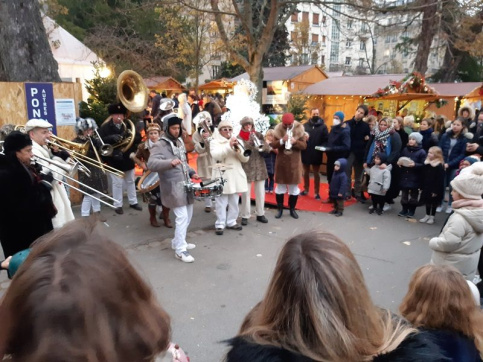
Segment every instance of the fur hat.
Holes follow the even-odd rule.
[[[51,128],[54,126],[45,120],[41,119],[31,119],[26,123],[25,128],[25,132],[28,132],[35,128]]]
[[[163,128],[164,132],[168,132],[168,128],[174,125],[180,125],[181,127],[182,119],[177,116],[177,114],[173,113],[163,116],[161,120],[163,124]]]
[[[175,103],[172,99],[166,98],[162,98],[164,99],[161,99],[159,107],[160,110],[165,111],[171,110],[174,108],[175,104]]]
[[[345,115],[344,114],[342,111],[338,111],[334,113],[334,116],[337,116],[341,122],[344,122]]]
[[[471,199],[480,200],[482,196],[483,192],[483,162],[477,162],[472,165],[466,168],[456,177],[451,181],[451,185],[453,189],[457,192],[463,197],[467,199]]]
[[[156,122],[148,122],[147,126],[146,133],[148,133],[152,131],[156,131],[161,132],[161,128],[159,124]]]
[[[242,127],[246,125],[247,124],[252,124],[253,127],[254,123],[254,122],[252,118],[247,116],[243,117],[240,121],[240,123]]]
[[[95,130],[98,128],[97,124],[93,118],[83,118],[77,117],[76,119],[75,130],[77,134],[81,135],[85,131],[89,129],[91,129]]]
[[[418,132],[413,132],[409,135],[409,139],[413,139],[418,143],[416,144],[421,145],[423,138],[423,136]]]
[[[293,114],[291,113],[285,113],[282,117],[282,123],[288,125],[289,125],[293,124],[295,119]]]
[[[109,115],[117,114],[121,114],[125,115],[127,112],[127,110],[125,106],[121,103],[116,103],[118,104],[112,104],[108,106],[108,111]]]
[[[3,147],[4,149],[4,153],[7,154],[19,151],[24,148],[28,146],[32,145],[32,141],[28,135],[19,131],[13,131],[6,137],[4,143]]]
[[[224,120],[223,120],[219,123],[217,128],[220,129],[224,127],[228,127],[233,128],[233,126],[230,120],[226,119]]]

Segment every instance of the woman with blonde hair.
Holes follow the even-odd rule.
[[[467,362],[480,361],[483,356],[483,312],[476,304],[470,288],[462,274],[454,267],[447,265],[426,265],[416,270],[411,279],[408,292],[404,298],[400,308],[401,314],[416,327],[427,332],[440,347],[445,355],[452,361],[461,361]]]
[[[423,338],[417,331],[399,320],[388,311],[380,309],[374,305],[367,290],[361,270],[351,251],[340,239],[330,233],[313,231],[294,236],[284,246],[279,256],[275,269],[264,298],[246,317],[239,332],[238,336],[229,341],[231,348],[226,357],[227,362],[247,361],[254,362],[282,361],[286,362],[333,361],[341,362],[378,361],[419,361],[423,362],[444,361],[437,347]]]

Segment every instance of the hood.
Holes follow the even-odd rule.
[[[336,161],[340,162],[340,168],[338,172],[346,172],[347,164],[347,159],[343,158],[340,158]]]
[[[469,112],[469,119],[473,119],[475,116],[475,111],[473,107],[468,105],[465,105],[459,109],[458,112],[458,117],[463,117],[462,114],[463,111],[466,110]]]
[[[457,209],[453,209],[455,213],[460,215],[465,218],[465,219],[471,226],[476,232],[480,234],[483,233],[483,207],[474,208],[476,207],[464,207]]]

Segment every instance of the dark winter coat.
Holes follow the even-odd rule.
[[[401,141],[401,145],[400,152],[406,147],[409,140],[409,136],[407,132],[406,132],[403,128],[397,131],[398,135],[399,134]]]
[[[307,146],[306,150],[302,151],[302,163],[308,165],[318,165],[322,164],[322,153],[314,148],[317,146],[321,146],[326,144],[328,140],[328,135],[329,133],[327,127],[324,122],[324,120],[319,117],[315,117],[315,122],[312,118],[303,125],[305,130],[305,132],[309,134],[309,138],[307,142]]]
[[[401,148],[401,140],[400,136],[397,132],[393,132],[389,137],[387,141],[385,152],[386,151],[387,160],[385,162],[387,165],[392,164],[396,164],[400,154]],[[364,157],[364,161],[369,165],[371,165],[374,163],[373,156],[374,145],[375,147],[374,140],[375,137],[372,133],[367,144],[366,152]]]
[[[52,219],[54,210],[50,191],[41,183],[38,174],[34,171],[30,171],[20,163],[14,154],[8,156],[0,155],[0,198],[1,202],[0,213],[0,239],[5,258],[29,247],[31,243],[41,236],[53,230]]]
[[[423,149],[427,152],[428,152],[429,148],[435,146],[437,146],[439,142],[438,137],[434,132],[432,128],[431,127],[426,130],[422,131],[420,129],[419,133],[423,136],[422,145]]]
[[[458,140],[449,154],[451,138],[453,137],[453,132],[452,130],[443,134],[439,143],[439,147],[442,149],[444,161],[448,164],[450,169],[458,169],[460,161],[465,157],[467,139],[462,132],[457,139]]]
[[[457,332],[446,330],[424,330],[425,335],[440,348],[444,355],[453,361],[464,362],[482,362],[474,342],[469,338]]]
[[[271,147],[279,149],[275,165],[275,182],[279,184],[299,184],[302,178],[302,168],[301,151],[306,149],[307,145],[304,134],[305,133],[304,128],[299,122],[294,121],[292,134],[296,141],[296,142],[292,144],[292,154],[287,154],[284,152],[285,148],[285,144],[281,144],[280,141],[285,135],[286,131],[281,123],[276,126],[274,130],[274,140]]]
[[[307,357],[279,347],[266,345],[261,345],[253,343],[241,337],[236,337],[229,341],[231,348],[226,357],[226,362],[313,362],[313,360]],[[441,352],[437,346],[425,337],[423,333],[409,335],[395,350],[388,353],[374,357],[372,361],[377,362],[450,362],[442,356]],[[360,362],[358,361],[346,361],[349,362]]]
[[[474,136],[471,142],[469,143],[475,143],[479,145],[479,147],[473,152],[468,154],[478,154],[483,156],[483,124],[478,124],[474,133]]]
[[[366,136],[370,136],[370,126],[365,122],[361,120],[357,122],[354,117],[350,120],[346,121],[346,125],[350,126],[350,141],[351,139],[350,149],[351,153],[354,153],[357,161],[362,162],[364,157],[367,142],[365,139]]]
[[[269,145],[265,142],[262,134],[258,132],[255,132],[256,137],[257,137],[263,146],[261,154],[251,141],[243,141],[246,149],[252,151],[251,155],[246,163],[242,163],[242,167],[246,174],[248,182],[259,181],[267,180],[268,176],[267,169],[263,155],[269,152]]]
[[[106,193],[108,189],[107,177],[104,173],[100,168],[95,166],[88,163],[83,163],[86,168],[90,170],[90,175],[86,175],[86,174],[82,172],[78,172],[78,180],[82,183],[95,189],[101,193]],[[100,155],[100,151],[101,143],[96,139],[92,137],[92,145],[90,142],[86,137],[78,136],[71,141],[82,145],[88,142],[89,146],[86,156],[94,160],[97,160],[96,155],[92,146],[93,143],[97,150]],[[94,194],[95,192],[87,188],[80,186],[83,191],[89,194]]]
[[[404,189],[418,189],[422,187],[422,182],[421,178],[422,174],[422,170],[426,157],[426,153],[420,145],[414,146],[416,147],[408,146],[401,151],[401,157],[408,157],[415,163],[415,167],[401,167],[400,182],[400,187]]]
[[[129,157],[132,152],[136,152],[138,144],[141,142],[141,138],[140,133],[136,132],[133,143],[130,149],[123,153],[120,148],[114,148],[112,155],[104,158],[108,165],[122,171],[128,171],[134,169],[134,161]],[[123,126],[118,129],[111,119],[99,128],[99,134],[105,144],[109,144],[113,145],[117,143],[117,136],[126,137],[128,130]],[[126,121],[123,122],[127,125]]]
[[[277,155],[273,150],[264,155],[267,172],[270,175],[274,175],[275,171],[275,164]]]
[[[349,189],[349,183],[348,178],[346,173],[347,163],[347,159],[343,158],[336,160],[340,162],[340,167],[338,171],[334,171],[331,181],[329,185],[329,197],[332,199],[341,199],[345,196],[340,197],[337,195],[341,194],[344,195]]]
[[[341,124],[337,126],[332,126],[328,137],[327,150],[327,154],[331,156],[332,159],[347,158],[349,154],[351,147],[350,128],[346,125],[344,128]]]
[[[441,163],[436,161],[431,163],[427,160],[426,160],[423,167],[422,174],[422,191],[420,200],[422,204],[439,204],[443,200],[445,191],[444,186],[444,182],[445,174],[444,167]],[[432,194],[438,195],[432,198]]]

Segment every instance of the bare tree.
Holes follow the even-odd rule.
[[[17,82],[28,81],[61,82],[58,72],[58,65],[52,54],[45,28],[43,24],[38,1],[36,0],[26,0],[22,1],[14,0],[3,0],[0,4],[0,80],[5,81],[13,81]]]

